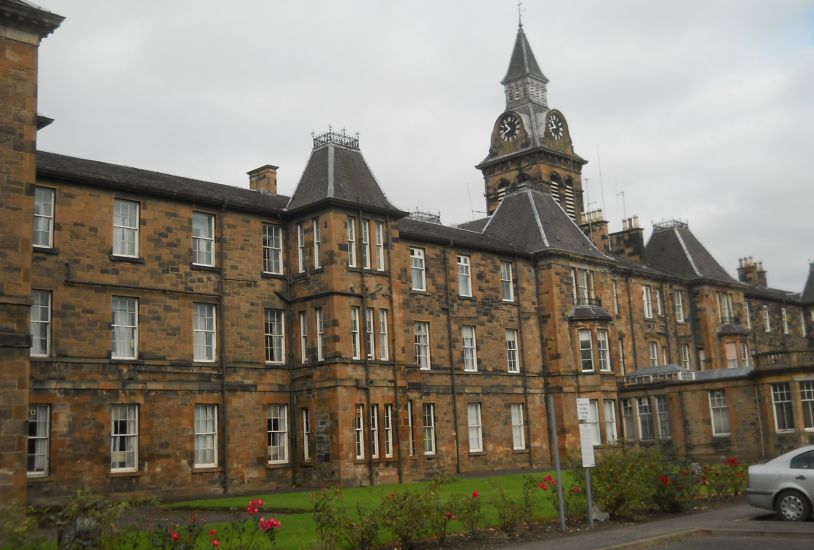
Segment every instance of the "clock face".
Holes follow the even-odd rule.
[[[521,123],[518,117],[512,114],[509,114],[500,121],[498,128],[498,134],[501,140],[506,141],[513,141],[517,138]]]
[[[562,119],[556,114],[551,114],[548,119],[548,129],[549,133],[554,139],[558,140],[563,137],[564,133],[564,123]]]

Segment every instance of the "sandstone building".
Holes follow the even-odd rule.
[[[682,457],[705,460],[731,454],[753,460],[814,440],[814,266],[802,294],[770,289],[761,263],[745,257],[733,279],[682,221],[658,224],[646,245],[637,218],[626,219],[621,231],[610,233],[601,211],[584,212],[581,171],[586,162],[575,152],[565,114],[548,106],[547,82],[520,26],[504,80],[506,104],[491,130],[488,153],[477,167],[483,172],[488,216],[453,228],[393,206],[363,158],[357,137],[331,131],[314,137],[308,165],[291,197],[278,193],[275,165],[249,171],[249,190],[36,150],[36,51],[39,40],[59,25],[60,18],[17,0],[0,1],[2,144],[0,151],[0,259],[0,393],[0,485],[33,502],[69,494],[81,486],[112,493],[149,492],[172,497],[271,490],[294,485],[367,484],[425,479],[437,473],[465,473],[549,467],[551,463],[550,429],[556,430],[561,451],[579,449],[575,398],[589,398],[595,445],[663,445]],[[547,424],[549,395],[557,426]]]

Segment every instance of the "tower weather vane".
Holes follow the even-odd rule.
[[[523,4],[522,0],[517,2],[518,16],[518,23],[519,27],[522,27],[522,18]]]

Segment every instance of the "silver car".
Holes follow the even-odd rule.
[[[802,521],[811,517],[814,498],[814,445],[809,445],[782,455],[763,464],[748,467],[749,485],[746,494],[748,502],[754,507],[776,510],[784,520]]]

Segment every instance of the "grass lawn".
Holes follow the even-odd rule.
[[[174,510],[214,510],[223,511],[233,509],[244,510],[251,499],[259,498],[265,501],[265,517],[273,516],[280,520],[283,526],[278,535],[278,547],[295,550],[311,548],[317,541],[316,528],[313,518],[313,490],[299,490],[243,496],[184,501],[168,504],[166,508]],[[496,476],[472,478],[457,478],[441,486],[440,494],[441,501],[446,502],[454,495],[471,495],[473,491],[478,491],[481,501],[482,527],[499,525],[496,507],[500,506],[497,487],[501,487],[511,502],[522,502],[523,473]],[[407,491],[424,492],[429,482],[417,482],[408,484],[394,484],[344,489],[339,505],[354,512],[358,506],[365,507],[377,506],[387,494]],[[533,495],[537,519],[552,519],[557,517],[557,512],[550,495],[552,490],[535,489]],[[458,520],[449,523],[449,533],[464,531],[464,527]],[[379,537],[381,544],[392,539],[387,532],[382,532]],[[534,472],[534,477],[540,480],[550,472]],[[216,523],[206,527],[222,530],[225,524]],[[266,548],[264,539],[256,548]],[[247,517],[243,511],[240,517]]]

